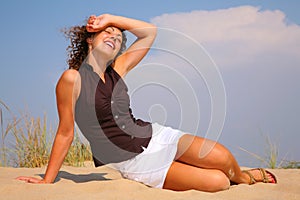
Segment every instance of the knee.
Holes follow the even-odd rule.
[[[199,155],[200,159],[207,159],[213,163],[215,163],[222,166],[227,165],[228,162],[230,162],[231,154],[227,148],[221,144],[213,141],[208,141],[202,146]]]
[[[213,157],[217,159],[214,161],[218,162],[218,164],[223,166],[225,167],[229,165],[231,165],[231,154],[223,145],[219,144],[217,144],[215,149],[214,150],[214,151],[215,156]]]
[[[215,173],[211,176],[210,181],[210,185],[208,189],[209,192],[216,192],[229,189],[230,185],[230,181],[226,175],[223,172],[219,171]]]

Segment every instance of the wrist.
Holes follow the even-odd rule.
[[[116,27],[124,29],[123,28],[122,17],[120,16],[107,14],[110,16],[109,25],[109,26],[113,26]]]
[[[43,183],[50,184],[54,182],[55,181],[46,177],[45,177],[40,181]]]
[[[41,183],[48,184],[52,184],[53,182],[45,180],[46,179],[43,179],[39,182]]]

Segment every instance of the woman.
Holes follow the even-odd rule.
[[[135,119],[129,106],[129,97],[127,93],[127,88],[122,78],[143,59],[149,50],[156,36],[156,27],[146,22],[129,18],[107,14],[97,16],[91,16],[85,26],[76,26],[65,32],[71,40],[68,63],[70,69],[65,71],[57,83],[56,92],[59,117],[59,124],[46,173],[43,179],[39,179],[31,177],[18,177],[17,179],[32,183],[53,183],[58,173],[74,137],[74,120],[78,124],[79,128],[89,141],[91,146],[95,165],[98,166],[108,164],[121,172],[123,177],[141,182],[152,187],[176,190],[186,190],[193,189],[212,192],[228,189],[231,183],[241,183],[252,184],[258,182],[266,182],[277,183],[274,175],[263,169],[254,169],[246,171],[242,171],[232,154],[221,144],[175,130],[169,127],[165,127],[158,124]],[[127,30],[137,37],[136,39],[126,51],[125,48],[126,38],[122,30]],[[203,156],[199,156],[206,149],[211,149]]]

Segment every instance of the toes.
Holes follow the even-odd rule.
[[[267,172],[267,176],[269,184],[270,183],[276,183],[276,179],[274,177],[271,173]]]

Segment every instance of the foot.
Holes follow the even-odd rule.
[[[250,185],[258,182],[271,183],[277,183],[277,181],[275,175],[268,171],[262,168],[257,168],[248,170],[241,171],[245,173],[249,176],[249,182],[248,182]]]

